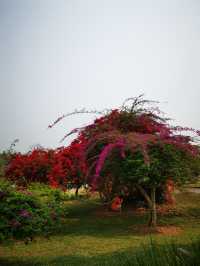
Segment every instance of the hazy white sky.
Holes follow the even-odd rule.
[[[32,145],[40,144],[46,147],[53,147],[60,146],[59,141],[65,133],[77,126],[81,126],[93,120],[94,115],[86,115],[68,118],[54,128],[47,130],[48,124],[64,113],[71,111],[77,108],[100,109],[120,106],[125,98],[145,93],[146,98],[159,100],[166,103],[161,104],[161,108],[178,123],[184,126],[200,127],[199,110],[200,88],[200,0],[194,0],[67,0],[0,0],[0,118],[1,131],[0,140],[0,150],[6,149],[15,138],[21,139],[16,150],[27,151]]]

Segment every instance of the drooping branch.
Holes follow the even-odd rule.
[[[79,127],[81,128],[76,128],[72,130],[68,133],[64,135],[64,136],[60,141],[60,143],[64,141],[67,137],[73,134],[79,133],[83,128],[84,130],[84,127]]]
[[[48,126],[48,128],[52,128],[53,127],[59,122],[65,118],[73,115],[82,114],[96,114],[105,115],[105,110],[101,111],[95,110],[87,110],[84,108],[83,108],[79,110],[76,109],[72,112],[70,112],[59,117],[52,123]]]
[[[119,139],[116,143],[111,143],[105,146],[101,152],[100,154],[96,165],[95,174],[93,178],[92,186],[95,188],[100,174],[100,172],[107,157],[112,150],[116,148],[120,148],[121,149],[125,144],[123,139]]]

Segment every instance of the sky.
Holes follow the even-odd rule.
[[[200,91],[200,0],[194,0],[76,0],[0,0],[0,151],[7,150],[14,139],[20,139],[16,146],[17,151],[26,152],[36,145],[41,145],[47,149],[69,144],[70,139],[63,143],[59,143],[60,139],[69,131],[92,122],[96,116],[91,114],[84,114],[66,118],[52,129],[48,129],[48,125],[61,115],[81,108],[101,110],[105,108],[118,108],[126,98],[137,96],[143,92],[146,98],[160,101],[160,108],[170,117],[174,119],[172,123],[200,129],[200,111],[199,107]]]

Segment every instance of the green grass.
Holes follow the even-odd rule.
[[[172,212],[159,217],[159,225],[171,225],[180,227],[182,230],[178,236],[171,236],[156,234],[143,234],[139,228],[147,222],[147,215],[137,215],[131,210],[125,210],[120,214],[106,215],[105,217],[104,207],[101,206],[97,198],[88,199],[83,197],[78,200],[71,200],[67,196],[65,200],[66,210],[68,214],[67,218],[63,220],[63,225],[56,233],[49,238],[38,237],[31,243],[27,245],[21,241],[6,243],[0,246],[0,265],[17,265],[21,266],[30,265],[110,265],[159,265],[157,261],[150,264],[143,264],[142,260],[137,263],[137,257],[149,261],[152,253],[156,251],[157,257],[162,257],[171,252],[172,246],[172,240],[176,247],[183,246],[190,251],[190,244],[200,235],[200,194],[195,194],[187,192],[183,192],[176,195],[177,201],[177,206]],[[46,197],[49,192],[42,188],[42,193],[37,192],[40,197]],[[156,243],[156,247],[150,245],[152,238]],[[162,266],[167,265],[163,261]],[[178,264],[168,264],[171,265],[180,265]],[[158,250],[154,250],[158,247]]]
[[[200,188],[200,177],[196,178],[195,182],[190,182],[187,184],[185,184],[185,187],[188,188]]]

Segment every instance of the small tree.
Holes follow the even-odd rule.
[[[194,177],[192,170],[186,160],[192,160],[191,156],[183,152],[178,150],[170,144],[165,144],[157,143],[148,146],[149,150],[148,149],[149,158],[149,162],[145,163],[142,153],[138,151],[133,154],[131,152],[126,158],[122,168],[122,178],[127,179],[138,189],[145,199],[148,205],[150,211],[150,215],[148,224],[155,227],[157,224],[156,197],[156,193],[157,189],[166,184],[166,181],[170,179],[179,184],[183,184],[185,181],[190,180]],[[148,188],[149,194],[147,191],[145,188]],[[123,173],[127,173],[126,177]]]

